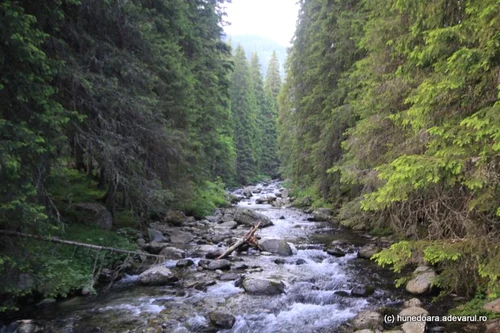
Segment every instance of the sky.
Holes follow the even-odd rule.
[[[227,15],[226,20],[232,24],[223,28],[228,35],[257,35],[271,39],[285,46],[289,46],[294,33],[298,10],[299,6],[296,4],[296,0],[232,0],[232,3],[226,4],[226,11]]]

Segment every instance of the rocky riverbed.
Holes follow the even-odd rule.
[[[397,332],[424,332],[421,325],[394,326],[383,322],[383,316],[405,311],[412,314],[426,310],[419,300],[407,301],[412,297],[402,289],[395,289],[392,274],[366,259],[381,246],[386,246],[391,241],[345,230],[329,222],[331,211],[324,209],[308,214],[289,207],[288,192],[277,182],[239,190],[233,193],[236,203],[233,208],[222,209],[202,220],[171,214],[164,221],[151,223],[146,235],[137,239],[139,247],[148,252],[161,255],[162,259],[135,267],[109,290],[94,296],[70,298],[24,314],[25,318],[1,328],[0,332],[30,332],[239,332],[373,332],[393,329]],[[263,251],[249,248],[233,253],[225,259],[217,260],[218,256],[258,222],[265,226],[256,233]],[[437,332],[444,329],[436,325],[432,328]]]

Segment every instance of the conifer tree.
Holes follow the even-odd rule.
[[[258,173],[257,164],[257,115],[258,107],[254,92],[253,83],[245,53],[242,47],[238,46],[235,51],[234,58],[234,70],[231,79],[230,95],[231,97],[231,108],[233,117],[234,129],[234,138],[237,156],[236,170],[237,172],[236,178],[239,184],[247,184],[254,180]]]

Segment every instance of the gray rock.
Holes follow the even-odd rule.
[[[223,252],[221,250],[217,250],[215,251],[211,251],[207,253],[206,252],[205,258],[208,259],[215,259],[221,255],[222,255]]]
[[[406,308],[402,310],[399,314],[401,316],[412,316],[427,315],[429,314],[428,311],[420,307],[415,306],[411,306],[413,307]]]
[[[46,298],[36,304],[37,307],[47,307],[52,305],[56,303],[56,300],[52,298]]]
[[[231,314],[223,312],[210,312],[209,315],[210,322],[214,325],[221,328],[227,329],[231,329],[233,326],[236,320],[236,318]]]
[[[178,280],[168,268],[163,266],[153,266],[138,276],[138,280],[141,284],[146,285],[154,286],[159,285],[166,285],[174,282]]]
[[[206,216],[206,218],[209,222],[216,223],[220,221],[221,217],[222,216]]]
[[[15,323],[17,324],[17,328],[16,332],[19,333],[32,333],[43,332],[44,330],[43,326],[33,320],[29,319],[24,319],[26,320],[19,320]]]
[[[302,265],[307,263],[306,260],[305,260],[301,258],[300,258],[296,260],[295,263],[297,265]]]
[[[238,264],[234,265],[233,270],[244,270],[248,268],[248,267],[249,266],[244,263],[236,263]]]
[[[216,228],[219,229],[227,229],[231,230],[236,229],[238,225],[237,222],[233,221],[230,220],[217,225]]]
[[[275,295],[283,293],[285,288],[283,282],[274,280],[260,279],[246,279],[242,282],[242,286],[248,294],[262,295]]]
[[[371,286],[356,286],[351,290],[351,294],[352,296],[361,297],[366,297],[374,293],[374,288]]]
[[[229,232],[225,232],[227,233],[219,233],[211,235],[206,236],[206,239],[211,242],[217,244],[224,241],[225,240],[233,237],[233,233]]]
[[[165,214],[165,222],[175,226],[181,226],[183,223],[185,219],[185,214],[180,211],[172,210],[168,210]]]
[[[235,273],[226,273],[228,274],[224,274],[220,275],[219,279],[222,281],[227,281],[238,280],[240,277],[240,275]]]
[[[497,299],[491,302],[485,304],[483,307],[484,310],[496,313],[499,313],[500,311],[500,298]]]
[[[341,248],[335,247],[334,248],[328,249],[326,252],[331,255],[337,257],[341,257],[345,256],[345,252],[340,249]]]
[[[102,204],[94,203],[79,203],[75,205],[75,209],[77,213],[77,219],[80,223],[91,226],[99,228],[106,230],[111,230],[113,225],[113,221],[111,213]]]
[[[409,281],[406,286],[407,291],[412,294],[419,295],[424,294],[430,291],[433,282],[437,274],[430,268],[426,266],[419,266],[413,273],[417,275]]]
[[[406,322],[402,325],[402,329],[404,333],[425,333],[426,329],[426,322]]]
[[[253,194],[252,193],[253,187],[246,187],[243,189],[243,193],[244,197],[248,198],[252,197]]]
[[[418,298],[412,298],[412,299],[405,301],[404,304],[405,307],[421,307],[422,303]]]
[[[224,259],[220,259],[222,260],[218,260],[210,261],[211,262],[207,265],[207,269],[212,270],[216,270],[220,269],[221,270],[225,270],[230,269],[231,264],[228,260]]]
[[[166,247],[162,249],[159,254],[160,255],[165,257],[165,259],[181,259],[185,257],[185,251],[174,247]]]
[[[402,329],[404,333],[425,333],[426,323],[422,321],[409,321],[402,324]],[[399,316],[412,316],[429,315],[428,311],[420,307],[414,306],[402,310],[399,314]]]
[[[314,221],[329,221],[331,218],[333,214],[333,210],[330,208],[319,208],[313,211],[313,217]]]
[[[194,238],[195,237],[192,233],[180,230],[178,229],[180,228],[172,228],[168,229],[168,235],[169,233],[171,243],[176,244],[187,244],[191,242]]]
[[[147,230],[148,234],[148,238],[151,242],[155,241],[153,242],[161,243],[168,242],[168,238],[164,236],[161,232],[157,230],[152,228],[148,228]]]
[[[359,249],[357,254],[358,258],[370,259],[373,255],[381,251],[381,248],[374,244],[368,244]]]
[[[180,268],[192,266],[195,263],[190,259],[181,259],[176,263],[176,267],[180,267]]]
[[[249,226],[255,226],[259,222],[261,222],[260,227],[267,227],[273,225],[272,221],[266,216],[249,209],[240,208],[236,210],[234,220],[240,224],[243,224]]]
[[[380,331],[377,331],[369,329],[361,329],[363,330],[358,330],[353,333],[376,333]]]
[[[287,242],[283,240],[277,239],[266,239],[266,240],[259,242],[260,247],[265,251],[266,251],[284,256],[290,256],[293,254],[292,250]]]
[[[377,328],[382,324],[383,320],[383,318],[381,314],[377,312],[371,311],[364,311],[355,316],[352,321],[352,327],[356,330],[369,329],[373,329]]]

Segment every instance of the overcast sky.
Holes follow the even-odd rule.
[[[225,32],[230,35],[234,35],[249,34],[262,36],[273,40],[285,46],[289,46],[294,33],[298,10],[298,6],[295,0],[232,0],[232,3],[226,4],[227,20],[232,24],[224,28]]]

